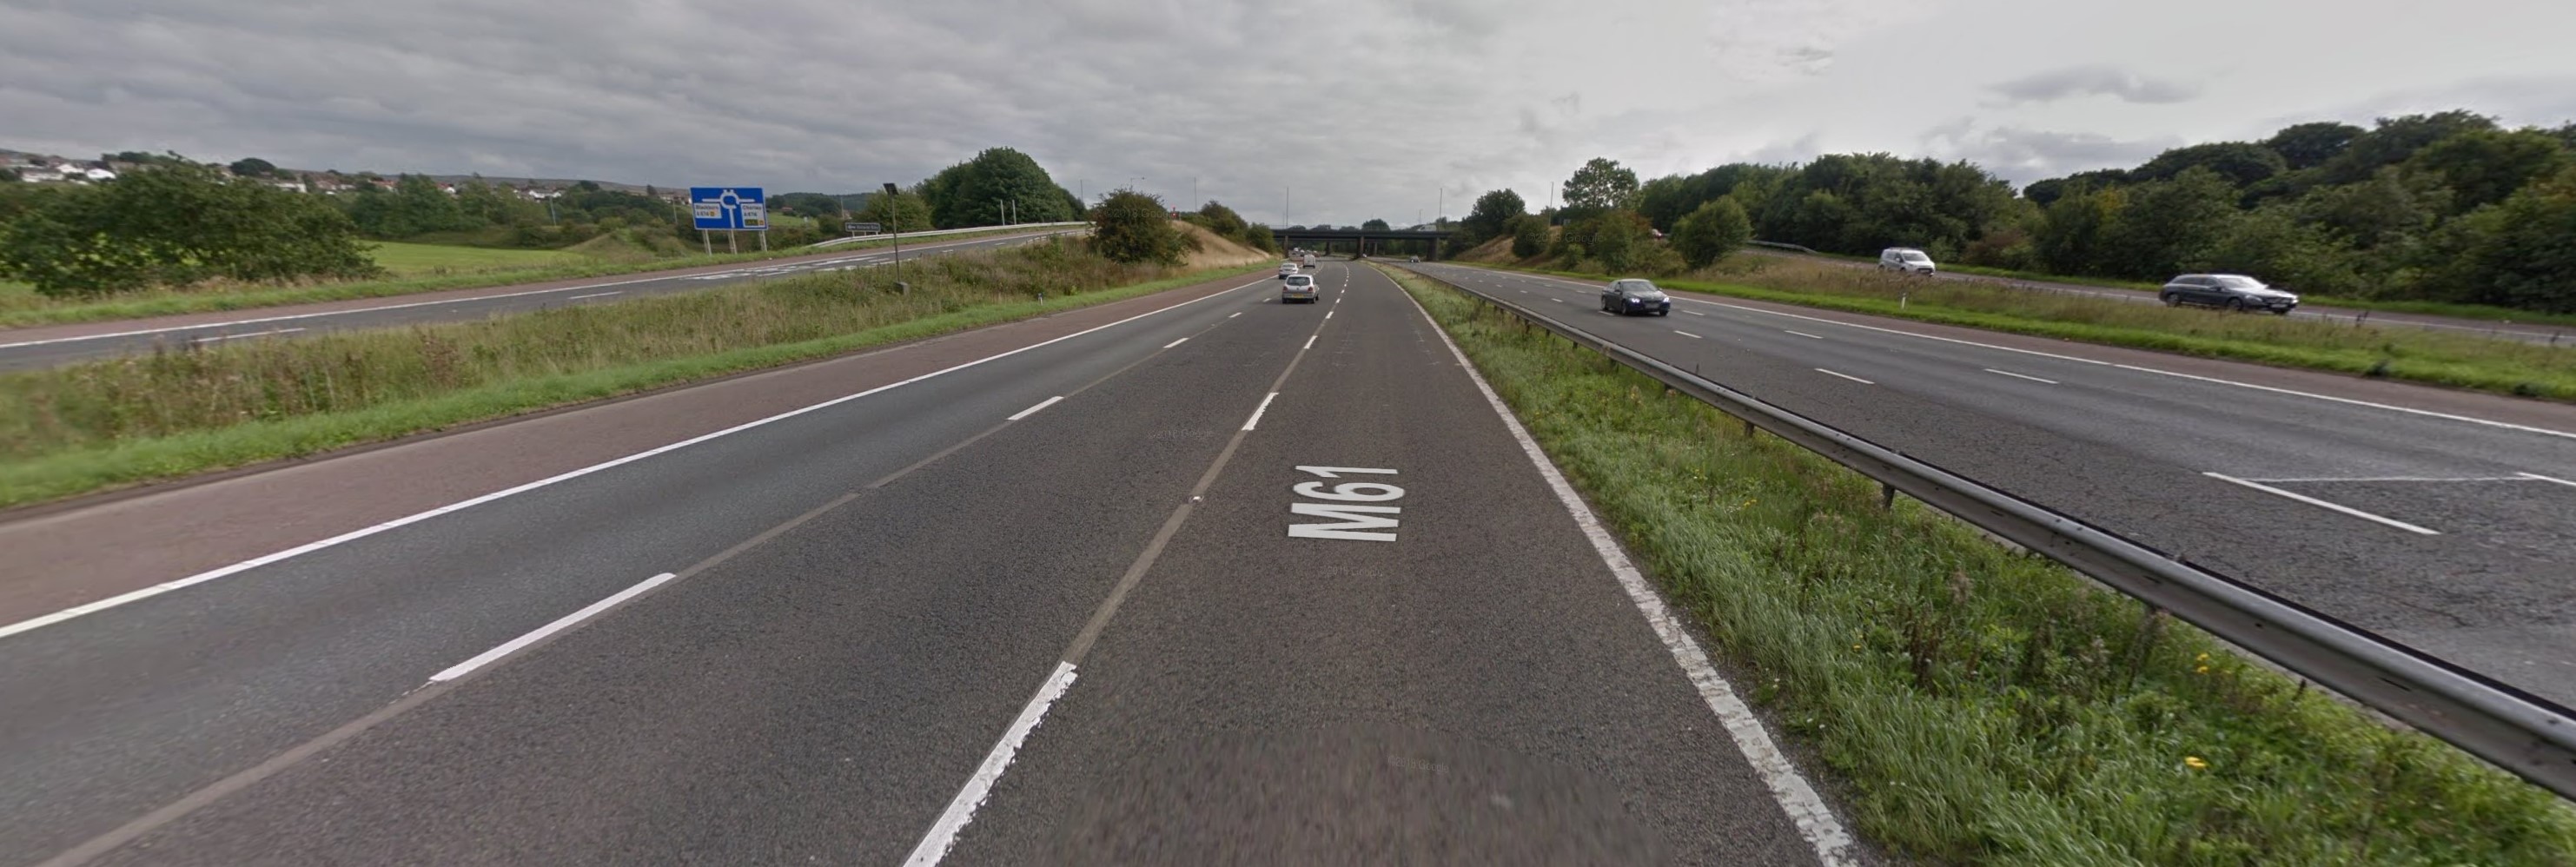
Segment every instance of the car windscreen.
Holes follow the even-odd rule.
[[[2236,275],[2223,275],[2212,278],[2216,285],[2228,288],[2264,288],[2265,284],[2253,278]]]
[[[1899,254],[1900,259],[1907,262],[1930,262],[1930,258],[1921,252],[1908,252]]]

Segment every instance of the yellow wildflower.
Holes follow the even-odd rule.
[[[2195,756],[2185,756],[2184,763],[2188,766],[2196,770],[2202,770],[2208,768],[2208,763],[2202,758]]]

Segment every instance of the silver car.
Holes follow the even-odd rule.
[[[2300,302],[2296,294],[2270,287],[2253,277],[2233,274],[2184,274],[2169,280],[2159,291],[2159,299],[2169,306],[2191,305],[2222,308],[2237,311],[2266,310],[2277,315],[2287,316]]]

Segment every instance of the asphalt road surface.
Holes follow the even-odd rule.
[[[2576,408],[2552,404],[1725,299],[1676,294],[1672,316],[1614,316],[1601,311],[1597,284],[1456,265],[1407,266],[1525,306],[1760,399],[2116,532],[2567,705],[2576,706],[2576,473]]]
[[[2351,323],[2361,319],[2373,325],[2418,328],[2532,343],[2576,346],[2576,327],[2542,325],[2407,313],[2372,311],[2303,304],[2290,315],[2294,318]],[[1999,277],[1942,270],[1933,279],[1990,283],[2032,290],[2083,295],[2150,304],[2161,303],[2157,291]],[[1792,258],[1854,268],[1875,268],[1874,263],[1827,256],[1802,254],[1778,249],[1758,248],[1750,251],[1762,255]]]
[[[881,266],[898,260],[892,247],[876,247],[738,265],[416,294],[352,301],[0,331],[0,371],[34,369],[99,358],[231,341],[292,338],[332,330],[377,328],[465,321],[574,304],[607,303],[653,295],[696,291],[776,277]],[[923,239],[929,243],[903,245],[901,259],[1023,244],[1063,229],[953,241]]]
[[[1853,863],[1863,855],[1564,487],[1541,463],[1420,310],[1375,271],[1327,262],[1323,304],[1282,306],[1269,279],[713,435],[692,444],[277,558],[195,584],[0,636],[0,863],[187,864]]]

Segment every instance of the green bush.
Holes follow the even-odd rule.
[[[0,230],[0,275],[24,281],[43,294],[56,297],[92,296],[159,286],[183,286],[211,279],[254,281],[372,276],[378,272],[348,218],[324,200],[254,182],[229,180],[210,168],[172,158],[93,187],[45,188]]]
[[[1135,191],[1121,190],[1106,197],[1093,213],[1093,229],[1089,244],[1101,255],[1115,262],[1178,264],[1188,249],[1185,237],[1173,227],[1168,209],[1156,198]]]
[[[1690,268],[1704,267],[1740,249],[1750,240],[1752,231],[1749,219],[1740,204],[1730,197],[1721,197],[1704,203],[1677,223],[1670,241]]]

